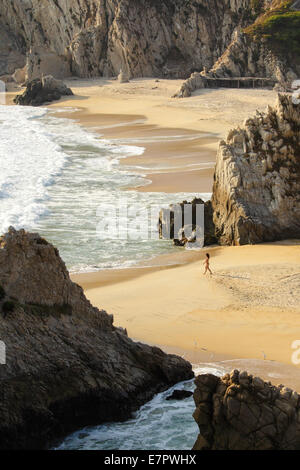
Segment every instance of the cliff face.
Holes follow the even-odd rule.
[[[300,105],[294,104],[291,95],[279,95],[276,107],[247,120],[242,127],[230,131],[226,140],[220,143],[215,171],[212,202],[216,235],[221,244],[246,244],[300,237]]]
[[[257,113],[254,117],[246,120],[243,126],[230,131],[226,140],[220,142],[215,169],[212,199],[205,204],[205,244],[238,245],[252,244],[287,239],[300,238],[300,104],[296,104],[296,96],[283,94],[278,96],[277,103],[274,109],[269,107],[266,113]],[[169,210],[162,210],[159,218],[160,235],[171,232],[171,237],[177,244],[184,245],[194,243],[194,237],[187,239],[183,236],[184,220],[178,234],[174,234],[174,209],[171,205]],[[195,199],[192,203],[194,212],[202,200]],[[196,234],[197,226],[193,223],[192,229]],[[181,208],[183,204],[175,206]]]
[[[14,68],[24,65],[28,53],[28,78],[34,78],[41,73],[51,74],[58,78],[73,73],[83,77],[102,75],[106,76],[118,74],[121,68],[133,76],[159,76],[186,77],[193,71],[211,67],[222,54],[231,41],[233,32],[237,26],[246,26],[256,14],[247,0],[125,0],[69,0],[45,2],[38,0],[26,0],[26,4],[17,0],[3,0],[0,5],[0,29],[3,51],[0,50],[0,75],[13,72]]]
[[[286,1],[278,0],[252,2],[253,9],[248,17],[249,25],[245,28],[237,28],[230,43],[211,68],[198,73],[193,73],[184,83],[175,95],[177,97],[189,97],[194,90],[204,88],[205,84],[204,77],[215,78],[250,77],[270,78],[279,82],[284,89],[290,89],[292,82],[298,78],[300,74],[300,7],[291,0]]]
[[[47,445],[54,439],[82,426],[100,423],[104,421],[128,418],[133,410],[152,397],[154,393],[161,391],[176,383],[193,377],[191,365],[177,356],[167,355],[157,348],[133,342],[122,329],[114,327],[112,316],[93,307],[85,297],[81,288],[72,282],[57,250],[38,235],[10,229],[9,233],[0,238],[0,339],[6,344],[6,364],[0,365],[0,449],[38,448]]]
[[[221,378],[208,374],[198,376],[195,381],[197,387],[194,393],[196,407],[194,418],[199,426],[201,432],[194,446],[194,450],[300,450],[300,399],[299,394],[282,385],[277,387],[258,378],[236,370]]]

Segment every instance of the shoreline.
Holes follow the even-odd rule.
[[[171,80],[143,78],[131,80],[128,84],[120,84],[113,79],[65,80],[66,84],[75,91],[74,97],[66,97],[55,103],[48,105],[49,109],[64,108],[74,108],[78,110],[64,116],[76,120],[82,125],[99,133],[101,137],[115,143],[142,146],[145,150],[142,156],[125,158],[120,161],[120,166],[141,174],[150,184],[132,189],[143,192],[162,192],[173,193],[184,192],[209,193],[212,189],[215,160],[219,142],[231,128],[240,123],[258,108],[262,110],[275,99],[276,93],[269,90],[230,90],[222,89],[211,91],[196,92],[192,98],[176,99],[172,97],[184,80]],[[158,167],[165,167],[165,172],[159,171]],[[63,118],[65,113],[58,113]],[[138,164],[140,169],[135,168]]]
[[[298,320],[299,304],[298,298],[299,288],[296,284],[294,295],[290,295],[289,286],[281,280],[286,274],[297,279],[300,256],[300,241],[288,241],[260,245],[237,247],[210,247],[205,249],[212,254],[212,263],[215,274],[212,278],[203,278],[202,273],[203,251],[193,253],[191,257],[185,264],[135,270],[128,268],[125,273],[120,270],[97,272],[90,276],[72,274],[71,279],[82,286],[88,299],[96,306],[114,314],[115,324],[127,328],[129,336],[144,342],[158,345],[166,351],[179,353],[192,362],[197,363],[210,360],[214,361],[251,359],[263,363],[267,360],[278,362],[291,367],[296,377],[300,371],[291,362],[292,350],[291,343],[300,336],[300,328]],[[260,296],[260,291],[265,291],[266,299]],[[249,287],[245,281],[245,276],[249,277]]]
[[[205,249],[213,253],[213,268],[217,270],[217,277],[202,279],[202,251],[171,254],[144,262],[153,265],[85,273],[71,274],[71,278],[82,286],[88,299],[96,306],[114,314],[116,324],[128,329],[129,336],[151,344],[158,345],[168,352],[182,354],[195,363],[207,362],[214,353],[213,360],[222,361],[242,367],[245,361],[255,361],[248,366],[267,377],[266,365],[279,368],[281,378],[289,368],[293,377],[286,376],[285,383],[300,390],[300,371],[291,362],[291,342],[300,336],[297,313],[300,305],[281,305],[283,299],[292,299],[299,294],[297,266],[300,261],[299,243],[290,242],[240,247],[210,247]],[[198,170],[200,165],[213,163],[218,141],[225,136],[228,130],[252,113],[252,108],[265,108],[265,102],[272,103],[273,92],[262,90],[216,90],[208,94],[204,92],[183,100],[170,99],[170,92],[152,97],[153,79],[139,79],[123,86],[112,80],[103,87],[100,80],[71,80],[66,83],[79,94],[48,106],[50,110],[76,108],[75,112],[58,112],[57,116],[76,120],[83,126],[100,133],[101,137],[115,142],[148,147],[142,156],[122,159],[119,166],[142,165],[141,174],[154,178],[151,184],[135,189],[144,191],[187,192],[177,188],[188,187],[190,192],[211,192],[199,189],[199,173],[207,171],[203,179],[203,187],[209,188],[212,180],[212,168]],[[295,294],[290,293],[288,284],[277,280],[290,276]],[[184,171],[186,162],[197,167],[191,171]],[[267,292],[267,302],[261,301],[260,292]],[[279,291],[274,303],[272,299],[272,288]],[[248,102],[247,110],[241,107],[240,102]],[[205,157],[199,162],[199,148]],[[210,162],[204,161],[208,154],[211,158]],[[167,169],[164,174],[157,166]],[[172,80],[170,88],[177,86]],[[112,108],[119,112],[110,114]],[[154,264],[163,260],[162,266]],[[167,90],[166,81],[162,81]],[[248,288],[245,279],[249,280]]]

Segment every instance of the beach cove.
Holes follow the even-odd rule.
[[[300,384],[300,370],[291,363],[292,343],[300,337],[299,316],[300,307],[299,282],[300,250],[296,240],[273,244],[238,247],[208,247],[212,257],[213,277],[204,278],[202,272],[203,252],[178,249],[167,252],[149,260],[137,260],[137,265],[121,269],[103,269],[90,272],[72,273],[72,279],[84,288],[85,294],[93,304],[113,314],[117,324],[127,329],[129,335],[137,340],[158,345],[168,351],[182,355],[193,363],[244,360],[253,359],[252,367],[267,377],[263,370],[267,362],[269,368],[281,363],[291,366],[294,380],[287,374],[285,383]],[[135,191],[158,193],[211,193],[215,157],[219,140],[225,137],[229,129],[241,123],[257,109],[262,110],[275,100],[276,93],[268,90],[207,90],[195,93],[193,97],[179,100],[171,97],[183,81],[176,80],[136,79],[127,84],[119,84],[116,80],[96,79],[87,80],[73,79],[66,82],[74,90],[74,95],[48,106],[60,118],[72,119],[115,145],[133,145],[145,150],[138,155],[120,159],[119,164],[128,170],[131,166],[147,182],[134,187]],[[12,103],[15,93],[9,93],[8,104]]]
[[[212,278],[204,279],[202,273],[203,253],[180,250],[172,254],[166,254],[143,265],[124,270],[113,270],[74,275],[72,279],[82,285],[88,298],[96,305],[114,314],[115,322],[126,328],[132,337],[183,355],[193,363],[243,359],[258,361],[251,366],[263,374],[264,364],[270,369],[283,362],[294,372],[286,375],[284,383],[298,385],[299,369],[291,363],[292,343],[300,337],[299,320],[300,305],[299,284],[300,251],[298,241],[287,241],[282,243],[241,247],[217,247],[209,249],[215,274]],[[144,191],[185,191],[209,192],[212,184],[214,160],[219,139],[224,138],[229,129],[241,123],[257,109],[262,110],[275,99],[276,93],[266,90],[207,90],[195,93],[193,97],[181,100],[171,98],[181,82],[176,80],[137,79],[127,84],[99,79],[87,81],[75,80],[68,83],[80,97],[64,100],[50,107],[74,107],[81,110],[71,116],[85,126],[93,128],[106,138],[114,139],[119,143],[142,143],[145,149],[142,155],[121,160],[121,166],[139,163],[143,174],[153,182],[137,189]],[[155,142],[157,136],[184,136],[183,141]],[[186,171],[185,160],[194,166],[192,171]],[[184,150],[185,161],[182,165],[177,165]],[[279,382],[284,379],[279,375],[272,380]],[[161,174],[156,166],[165,167]],[[202,163],[209,163],[210,168],[204,168]]]

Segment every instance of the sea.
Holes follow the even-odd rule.
[[[139,167],[120,165],[120,160],[130,156],[142,156],[144,152],[143,139],[139,139],[138,144],[126,140],[126,144],[105,139],[98,133],[86,129],[73,119],[71,109],[68,118],[59,116],[60,112],[66,113],[66,109],[52,111],[46,108],[8,106],[0,105],[0,234],[5,233],[10,226],[39,233],[57,247],[70,272],[89,272],[115,268],[125,268],[149,261],[157,256],[182,250],[167,240],[160,240],[157,235],[158,210],[175,202],[190,200],[197,196],[207,200],[211,195],[200,193],[184,193],[142,192],[132,189],[149,184],[149,180],[141,173]],[[172,389],[157,395],[134,414],[131,420],[120,423],[109,423],[83,429],[69,436],[59,445],[58,449],[145,449],[191,449],[198,433],[198,428],[192,417],[194,406],[192,397],[180,402],[165,401],[166,396],[172,393]],[[172,387],[194,390],[193,380]],[[221,375],[221,370],[209,365],[199,371],[204,373],[208,371]],[[156,142],[164,137],[158,135]]]
[[[195,409],[195,404],[192,396],[181,401],[165,400],[172,394],[175,389],[194,391],[195,387],[193,379],[178,384],[163,392],[158,394],[151,400],[134,413],[131,419],[124,422],[110,423],[87,427],[69,435],[54,449],[57,450],[174,450],[191,450],[199,434],[199,428],[193,418],[193,413]],[[193,368],[195,375],[210,373],[220,377],[226,372],[222,367],[211,364]]]
[[[139,139],[139,145],[131,144],[126,138],[126,145],[107,140],[97,133],[86,129],[72,119],[72,109],[68,118],[59,117],[59,112],[66,109],[52,111],[46,108],[6,106],[1,105],[0,113],[0,233],[4,233],[11,226],[37,232],[57,247],[70,272],[88,272],[114,268],[126,268],[164,254],[179,251],[169,240],[159,240],[157,228],[159,209],[198,196],[209,200],[210,194],[142,192],[127,189],[150,184],[139,167],[120,165],[120,160],[130,156],[140,156],[144,153],[143,140]],[[163,139],[163,135],[156,138]]]

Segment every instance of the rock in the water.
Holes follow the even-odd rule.
[[[21,105],[38,106],[43,104],[47,102],[51,102],[59,99],[63,96],[68,96],[73,95],[72,90],[65,85],[63,81],[55,79],[50,75],[40,78],[38,78],[33,80],[28,83],[26,89],[22,95],[17,95],[14,100],[15,103]]]
[[[213,218],[216,230],[216,235],[220,243],[224,245],[230,244],[239,245],[272,241],[293,238],[300,238],[300,105],[294,104],[292,95],[279,95],[275,109],[268,107],[267,113],[259,113],[245,122],[242,128],[233,129],[228,133],[227,140],[220,143],[215,171],[212,202]]]
[[[300,397],[297,393],[282,385],[277,387],[245,372],[235,370],[221,378],[208,374],[198,376],[195,381],[196,387],[194,394],[196,409],[193,416],[199,427],[201,432],[194,446],[194,450],[300,450]]]
[[[182,399],[190,398],[193,394],[193,392],[185,390],[177,390],[177,389],[173,391],[172,395],[169,396],[165,399],[168,400],[184,400]]]
[[[6,344],[6,365],[0,365],[0,449],[16,449],[37,448],[47,445],[57,438],[88,424],[98,424],[105,421],[120,420],[130,417],[131,412],[160,392],[179,382],[193,377],[191,365],[180,357],[165,354],[158,348],[134,342],[127,337],[126,331],[113,326],[113,318],[104,311],[93,307],[84,295],[82,288],[72,282],[57,249],[38,235],[10,228],[8,233],[0,238],[0,339]]]
[[[197,241],[203,239],[203,234],[204,236],[204,245],[210,245],[218,242],[215,236],[215,229],[213,221],[212,207],[210,201],[205,202],[199,198],[195,198],[192,202],[183,201],[182,203],[171,205],[169,209],[161,209],[159,217],[159,234],[160,238],[173,240],[176,246],[196,245]],[[202,231],[202,227],[198,225],[199,219],[198,221],[199,213],[197,207],[204,206],[204,234]],[[185,220],[184,214],[186,214],[186,218]]]

